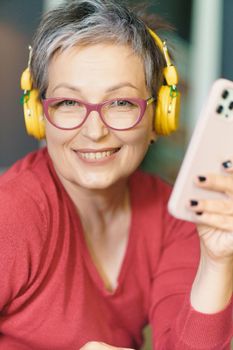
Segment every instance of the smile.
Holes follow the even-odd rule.
[[[93,161],[106,159],[110,157],[114,154],[120,150],[120,148],[116,148],[116,149],[107,150],[99,151],[79,151],[77,152],[78,154],[82,159],[89,160]]]

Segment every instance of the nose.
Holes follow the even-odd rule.
[[[97,141],[101,139],[106,136],[109,132],[108,128],[107,127],[103,122],[98,112],[96,111],[92,111],[88,116],[87,120],[85,122],[82,127],[81,131],[84,136],[89,138],[94,141]]]

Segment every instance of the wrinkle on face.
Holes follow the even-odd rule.
[[[83,188],[93,190],[99,189],[104,190],[126,178],[138,167],[147,151],[151,139],[156,137],[152,128],[153,108],[151,104],[147,109],[142,120],[135,128],[124,131],[115,131],[104,126],[97,112],[92,112],[81,128],[67,131],[57,129],[46,121],[46,134],[48,149],[58,174],[65,187],[69,187],[72,192]],[[48,74],[49,82],[47,93],[47,97],[63,97],[76,98],[89,103],[99,103],[112,98],[133,97],[147,99],[150,95],[145,82],[144,66],[140,58],[133,53],[131,48],[127,46],[118,46],[111,44],[98,44],[84,47],[74,47],[61,53],[57,53],[51,61]],[[78,157],[76,151],[80,149],[97,149],[120,148],[119,152],[108,162],[103,163],[89,164]]]

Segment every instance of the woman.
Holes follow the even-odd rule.
[[[169,186],[159,179],[136,170],[151,144],[158,137],[154,125],[155,107],[165,62],[163,54],[143,21],[118,2],[110,0],[76,0],[45,15],[35,37],[30,64],[34,90],[24,98],[30,99],[37,88],[43,103],[47,147],[29,155],[19,161],[0,178],[0,239],[1,243],[0,344],[3,350],[53,350],[141,348],[142,342],[142,329],[148,323],[152,324],[153,344],[155,350],[229,349],[232,323],[233,199],[233,176],[227,184],[224,177],[205,174],[205,180],[196,185],[229,194],[229,201],[217,203],[204,199],[189,209],[202,214],[198,216],[198,232],[192,224],[177,220],[168,214],[166,205],[170,192]],[[27,118],[33,117],[34,110],[29,108]],[[226,171],[233,172],[229,166]]]

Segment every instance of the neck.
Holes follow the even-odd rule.
[[[107,228],[111,223],[113,219],[122,215],[129,209],[129,195],[127,179],[121,180],[106,189],[87,189],[72,183],[66,180],[62,179],[62,183],[73,202],[80,216],[84,231],[93,233],[94,234],[100,232],[105,233]]]

